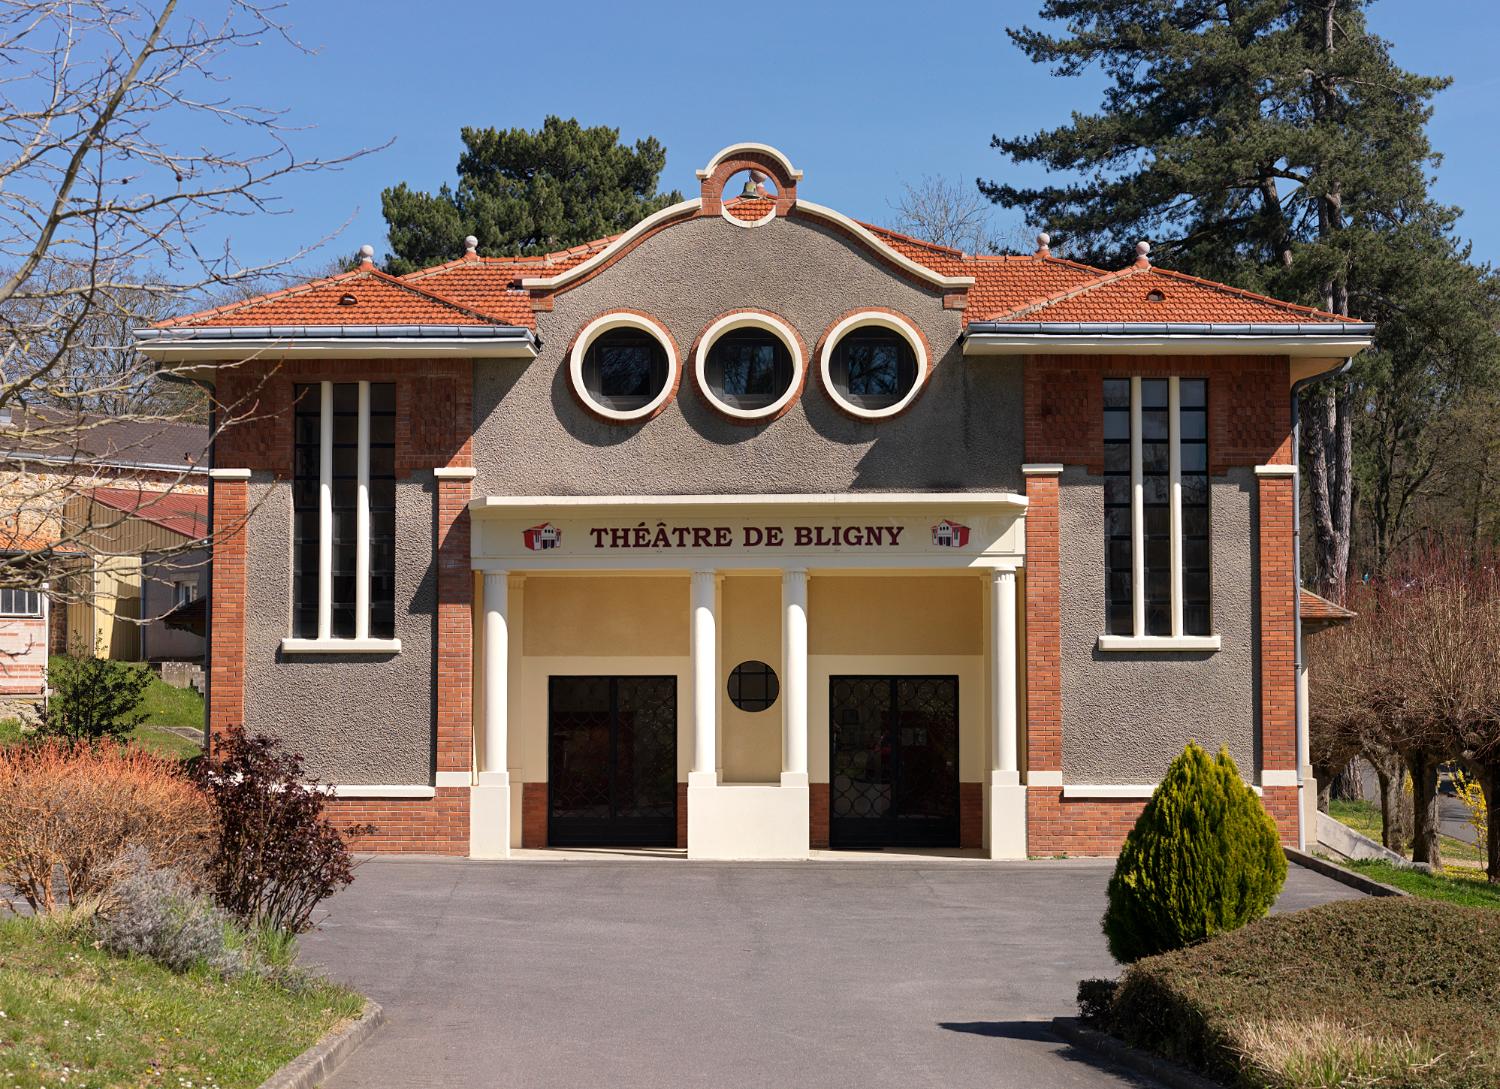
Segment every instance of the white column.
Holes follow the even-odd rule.
[[[1018,756],[1017,625],[1017,578],[1015,570],[993,569],[989,597],[991,642],[990,679],[991,684],[990,737],[991,766],[985,785],[986,828],[984,840],[990,859],[1024,859],[1026,855],[1026,788],[1020,784]]]
[[[331,620],[333,534],[332,471],[333,454],[333,382],[324,380],[320,385],[319,525],[318,588],[317,637],[325,641],[332,637]]]
[[[782,582],[783,623],[782,627],[783,665],[782,674],[783,744],[781,785],[785,787],[808,787],[808,622],[807,618],[808,578],[806,570],[794,569],[784,572]]]
[[[470,800],[470,855],[476,858],[504,858],[510,855],[511,798],[508,764],[509,636],[507,611],[508,575],[503,571],[486,571],[483,578],[483,741],[481,766]]]
[[[718,688],[717,684],[716,585],[715,571],[701,570],[692,572],[690,608],[690,648],[693,683],[693,724],[694,750],[689,782],[690,786],[712,786],[717,784],[716,757]]]
[[[355,639],[369,638],[370,599],[370,382],[361,380],[358,384],[355,584]]]

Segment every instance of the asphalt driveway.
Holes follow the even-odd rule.
[[[1034,1089],[1144,1085],[1049,1037],[1046,1022],[1070,1012],[1076,980],[1115,972],[1098,927],[1111,863],[1083,861],[978,864],[970,862],[816,862],[790,865],[714,864],[661,861],[477,862],[384,858],[363,865],[353,886],[335,898],[322,928],[304,939],[304,959],[380,1001],[390,1021],[327,1083],[330,1089],[393,1089],[407,1086],[506,1089],[606,1086],[612,1089],[1013,1086]],[[1294,866],[1279,911],[1354,895],[1346,887]]]

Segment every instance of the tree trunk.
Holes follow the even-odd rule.
[[[1382,844],[1389,849],[1404,854],[1407,841],[1408,822],[1404,819],[1406,814],[1406,799],[1402,789],[1404,770],[1404,764],[1397,758],[1382,756],[1371,760],[1378,779],[1382,817]]]
[[[1351,395],[1346,379],[1336,378],[1302,399],[1303,463],[1308,488],[1313,534],[1314,575],[1319,594],[1341,604],[1345,599],[1351,536],[1353,457]]]
[[[1435,869],[1441,869],[1442,863],[1438,831],[1438,779],[1440,759],[1433,752],[1423,749],[1409,751],[1406,758],[1413,785],[1413,814],[1412,858],[1414,862],[1427,863]]]
[[[1485,851],[1487,879],[1491,885],[1500,885],[1500,822],[1500,788],[1500,763],[1487,763],[1478,768],[1480,784],[1484,793],[1486,805],[1486,843],[1478,845]]]

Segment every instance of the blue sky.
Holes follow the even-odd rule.
[[[1095,76],[1060,80],[1026,61],[1005,37],[1004,27],[1034,18],[1039,0],[931,5],[881,0],[834,4],[531,3],[430,0],[420,6],[393,0],[293,0],[285,14],[312,57],[269,46],[230,57],[231,95],[284,110],[302,130],[293,141],[303,154],[334,154],[395,139],[394,145],[342,171],[299,177],[279,190],[285,215],[258,219],[231,240],[238,257],[248,263],[279,258],[349,222],[332,251],[348,253],[367,241],[386,253],[379,192],[400,180],[426,190],[454,177],[461,125],[536,127],[548,112],[621,128],[623,140],[654,134],[669,150],[661,186],[692,193],[695,170],[725,144],[749,139],[778,145],[805,174],[802,195],[865,220],[886,221],[902,182],[932,174],[972,181],[976,176],[1040,178],[1040,171],[1015,167],[988,146],[991,134],[1030,132],[1097,105],[1102,82]],[[1429,134],[1445,157],[1436,188],[1437,196],[1466,210],[1461,226],[1480,259],[1500,262],[1500,213],[1493,195],[1500,156],[1495,117],[1500,90],[1493,43],[1500,40],[1500,5],[1481,0],[1382,0],[1371,13],[1377,31],[1393,42],[1398,63],[1421,73],[1454,75],[1456,84],[1439,98]],[[999,211],[996,225],[1003,233],[1018,221]]]

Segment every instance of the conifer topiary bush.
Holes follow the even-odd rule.
[[[1224,749],[1214,758],[1191,741],[1169,768],[1122,847],[1108,890],[1108,907],[1102,922],[1112,955],[1122,963],[1181,948],[1221,932],[1235,929],[1266,915],[1285,881],[1287,866],[1274,822]]]

